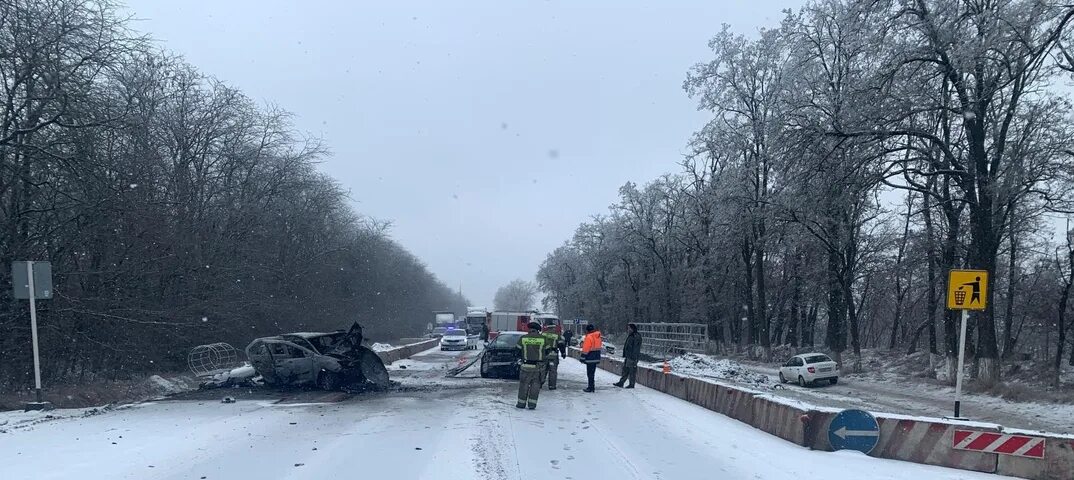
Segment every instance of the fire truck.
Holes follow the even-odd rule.
[[[542,325],[542,331],[553,331],[562,335],[562,324],[556,315],[550,314],[543,314],[533,311],[529,312],[490,312],[488,315],[488,323],[490,332],[489,340],[493,340],[499,332],[513,331],[528,332],[528,324],[535,321]]]

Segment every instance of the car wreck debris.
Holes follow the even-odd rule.
[[[361,344],[364,339],[361,325],[356,322],[349,329],[326,333],[312,332],[289,333],[276,336],[259,338],[250,343],[245,350],[248,359],[266,384],[284,386],[315,385],[325,390],[362,389],[372,387],[380,389],[389,385],[388,371],[377,354]]]
[[[226,342],[195,346],[188,355],[188,366],[197,377],[208,377],[231,370],[242,365],[238,355],[238,350]]]

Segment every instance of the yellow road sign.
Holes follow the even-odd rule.
[[[988,272],[981,270],[950,270],[947,289],[947,310],[985,310],[987,301]]]

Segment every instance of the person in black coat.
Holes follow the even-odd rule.
[[[637,372],[637,367],[640,356],[642,344],[642,338],[638,332],[636,324],[630,322],[627,326],[629,332],[625,342],[623,351],[624,361],[621,379],[614,385],[618,387],[623,387],[628,380],[629,384],[624,388],[635,388]]]

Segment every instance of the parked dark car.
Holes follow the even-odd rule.
[[[497,377],[502,378],[518,378],[520,373],[521,353],[518,345],[519,339],[526,333],[515,331],[500,332],[498,336],[486,346],[481,358],[480,373],[483,378]]]
[[[377,354],[361,344],[363,340],[362,327],[356,322],[348,331],[291,333],[270,337],[258,338],[246,347],[247,358],[268,385],[315,385],[326,390],[337,390],[349,388],[361,388],[369,386],[384,387],[390,382],[387,370]]]

